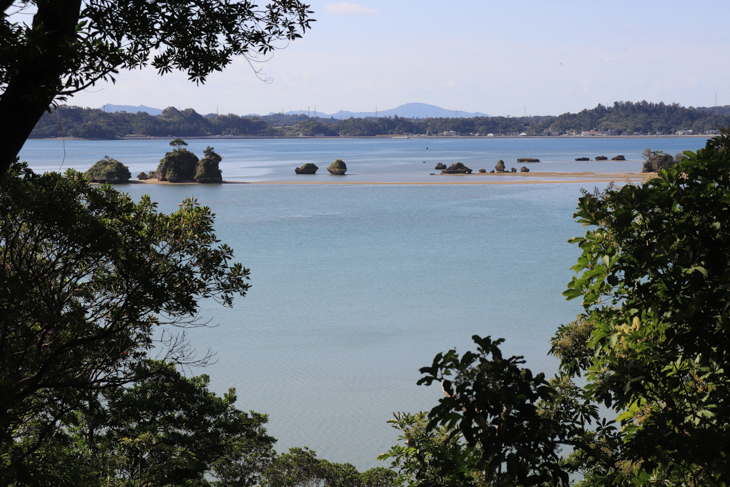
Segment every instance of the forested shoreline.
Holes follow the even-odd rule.
[[[410,134],[419,135],[437,135],[447,133],[452,135],[507,136],[522,134],[533,136],[577,135],[589,131],[602,135],[671,135],[679,132],[695,134],[715,133],[717,126],[730,126],[730,106],[705,108],[684,107],[677,104],[651,103],[616,102],[610,107],[600,105],[590,110],[553,116],[449,118],[414,119],[395,117],[337,119],[278,114],[263,116],[247,116],[214,114],[202,115],[189,108],[183,110],[167,107],[159,117],[142,112],[133,113],[121,112],[111,113],[96,109],[62,105],[52,112],[44,114],[31,134],[31,138],[73,137],[91,139],[111,139],[132,136],[172,137],[239,136],[369,136]]]

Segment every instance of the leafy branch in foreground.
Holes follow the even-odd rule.
[[[730,444],[730,331],[730,168],[730,130],[721,130],[721,136],[708,140],[706,147],[694,153],[687,151],[677,165],[661,171],[659,177],[639,186],[627,185],[597,195],[587,194],[580,199],[577,219],[590,228],[583,237],[572,239],[583,251],[574,269],[576,274],[564,295],[570,299],[581,298],[585,313],[581,321],[590,325],[590,336],[582,353],[561,356],[563,369],[574,376],[584,373],[589,381],[585,388],[589,397],[603,402],[617,412],[623,430],[622,461],[635,465],[638,483],[666,481],[697,485],[723,485],[730,482],[730,464],[726,445]],[[554,345],[578,330],[574,325],[559,329]]]
[[[391,423],[403,433],[406,446],[396,445],[379,459],[393,458],[392,466],[400,471],[400,480],[409,485],[432,486],[487,486],[568,485],[571,466],[565,465],[560,456],[562,446],[579,447],[586,441],[585,426],[598,419],[596,406],[583,400],[581,391],[564,377],[546,381],[544,374],[533,375],[529,369],[521,367],[525,360],[516,356],[505,358],[498,347],[504,340],[473,336],[478,351],[459,355],[454,349],[436,356],[431,366],[422,368],[419,384],[440,383],[445,395],[428,414],[428,424],[425,414],[409,415],[398,414]],[[604,422],[598,428],[602,435],[611,430],[611,426]]]
[[[159,213],[147,195],[138,204],[109,186],[95,187],[77,172],[36,174],[21,163],[0,183],[0,442],[4,459],[12,463],[21,460],[55,430],[59,421],[82,401],[88,391],[112,388],[140,380],[136,366],[155,345],[165,357],[178,363],[205,362],[206,358],[195,358],[185,340],[164,324],[178,327],[197,326],[198,300],[210,298],[230,307],[235,295],[246,295],[249,270],[232,261],[232,250],[216,240],[211,211],[191,199],[185,200],[178,211],[169,215]],[[17,428],[35,421],[37,443],[17,443]],[[155,343],[155,337],[162,337],[164,343]]]

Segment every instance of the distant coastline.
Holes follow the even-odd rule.
[[[244,116],[214,113],[202,115],[189,108],[181,110],[170,106],[154,116],[144,112],[106,112],[101,110],[62,105],[52,112],[43,115],[31,134],[31,138],[43,138],[65,136],[86,139],[114,139],[130,137],[168,137],[181,138],[204,137],[399,137],[486,137],[549,136],[582,137],[716,135],[719,127],[730,126],[730,107],[696,108],[665,104],[618,102],[608,108],[600,105],[593,109],[553,116],[476,116],[469,118],[440,117],[410,118],[398,116],[337,119],[297,114],[278,113],[262,116]]]

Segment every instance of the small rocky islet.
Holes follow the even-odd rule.
[[[472,173],[472,169],[468,168],[462,162],[457,162],[446,168],[442,170],[442,174],[468,174]]]
[[[613,157],[609,160],[616,161],[624,161],[626,160],[624,155],[617,155]],[[590,161],[590,157],[577,157],[579,158],[575,158],[575,161],[581,162]],[[602,156],[597,156],[595,157],[595,161],[604,161],[608,160],[608,157],[601,155]]]
[[[347,166],[346,166],[345,162],[340,159],[336,159],[327,169],[332,175],[344,175],[347,170]]]
[[[342,159],[337,159],[326,168],[328,172],[333,175],[345,175],[347,168],[346,164]],[[319,168],[316,164],[311,163],[307,163],[299,167],[294,169],[296,174],[312,175],[316,173]]]
[[[474,171],[459,161],[447,167],[444,163],[438,163],[434,169],[441,170],[441,174],[470,174]],[[500,159],[495,166],[495,169],[489,171],[490,174],[499,173],[514,173],[518,172],[516,168],[512,167],[508,171],[503,160]],[[531,158],[521,158],[517,161],[539,162],[539,159]],[[525,173],[531,171],[526,166],[522,166],[519,171]],[[486,174],[487,170],[483,168],[478,170],[478,174]],[[431,175],[435,175],[435,173],[430,173]]]
[[[131,174],[128,167],[119,161],[108,156],[103,156],[105,157],[98,161],[88,170],[84,174],[91,182],[98,183],[108,183],[113,184],[128,183],[131,177]]]
[[[295,168],[295,173],[298,174],[316,174],[316,172],[319,168],[315,164],[311,163],[307,163],[301,166],[302,167]]]

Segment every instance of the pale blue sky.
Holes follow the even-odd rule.
[[[687,106],[712,106],[717,92],[719,105],[730,105],[730,31],[726,26],[730,13],[730,1],[623,1],[599,2],[577,1],[402,1],[361,0],[350,2],[311,1],[317,21],[302,39],[277,52],[263,67],[272,82],[268,84],[258,80],[246,63],[240,59],[222,73],[213,74],[205,85],[197,87],[180,74],[158,77],[153,69],[120,73],[116,85],[101,84],[69,100],[74,105],[98,107],[106,103],[135,105],[191,107],[202,113],[219,111],[239,114],[314,109],[320,112],[384,110],[409,102],[423,102],[449,109],[503,115],[539,115],[573,112],[618,100],[678,103]]]

